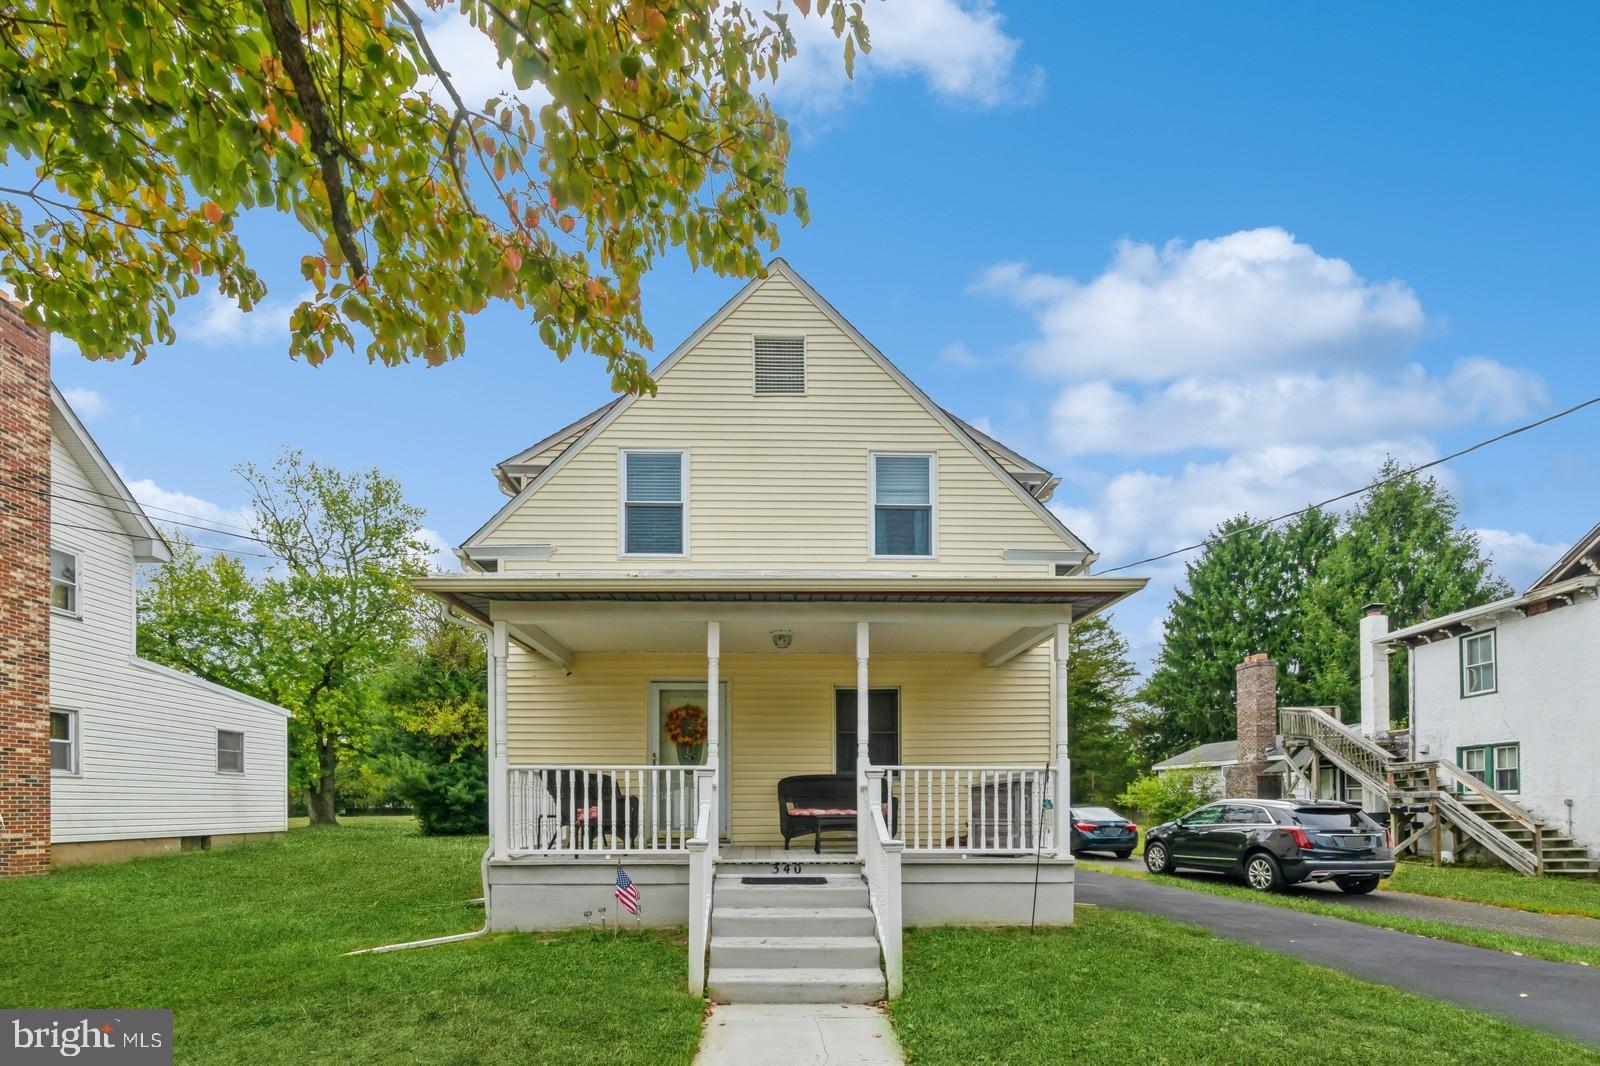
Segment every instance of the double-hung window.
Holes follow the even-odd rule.
[[[1498,791],[1505,792],[1520,792],[1520,743],[1464,746],[1458,750],[1458,763],[1465,772]]]
[[[934,551],[936,487],[936,464],[932,454],[873,454],[871,458],[871,484],[873,517],[872,554],[877,557],[933,557]]]
[[[74,774],[78,772],[79,758],[79,740],[78,717],[74,711],[50,710],[50,763],[52,772]]]
[[[72,614],[79,613],[79,600],[78,557],[73,553],[59,549],[51,548],[51,605],[53,609]]]
[[[1488,749],[1484,747],[1462,748],[1459,754],[1461,768],[1468,774],[1487,784],[1488,780]]]
[[[1497,692],[1497,667],[1496,630],[1488,630],[1483,632],[1466,635],[1461,640],[1462,696],[1467,697]]]
[[[243,774],[244,770],[244,733],[218,729],[216,736],[216,768],[218,772]]]
[[[646,556],[687,556],[687,452],[682,450],[640,450],[622,450],[620,478],[622,487],[622,554]]]

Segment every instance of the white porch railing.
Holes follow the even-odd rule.
[[[869,898],[883,959],[888,997],[897,997],[903,988],[902,945],[902,899],[901,856],[905,847],[904,842],[894,837],[884,816],[886,771],[880,767],[866,770],[865,794],[859,799],[870,808],[869,829],[861,843],[862,863],[869,890]]]
[[[566,765],[520,765],[509,767],[508,840],[511,853],[618,854],[684,853],[697,828],[703,800],[697,766],[635,765],[576,766]]]
[[[686,844],[690,855],[688,977],[689,991],[697,997],[705,992],[706,962],[713,897],[716,853],[711,848],[713,829],[714,794],[708,787],[705,797],[698,807],[695,833]]]
[[[888,784],[887,825],[910,853],[945,852],[955,853],[1024,854],[1053,852],[1057,770],[1042,767],[892,766],[881,768]]]

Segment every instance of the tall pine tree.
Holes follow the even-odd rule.
[[[1131,782],[1137,769],[1126,730],[1134,707],[1133,685],[1138,673],[1130,658],[1128,643],[1105,616],[1096,616],[1072,625],[1068,675],[1068,693],[1070,716],[1071,795],[1074,803],[1109,802]]]

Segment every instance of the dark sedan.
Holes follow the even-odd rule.
[[[1111,809],[1104,807],[1073,807],[1072,812],[1071,852],[1089,851],[1110,853],[1121,859],[1127,858],[1136,847],[1138,840],[1138,826]]]
[[[1392,874],[1395,865],[1386,830],[1356,806],[1334,801],[1227,799],[1203,806],[1175,821],[1151,829],[1146,836],[1145,861],[1153,873],[1166,873],[1183,868],[1233,874],[1257,891],[1272,891],[1297,882],[1333,880],[1342,891],[1359,894],[1373,891],[1381,879]]]

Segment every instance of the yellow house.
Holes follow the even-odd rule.
[[[620,865],[642,895],[640,923],[690,927],[689,982],[724,1000],[875,999],[898,991],[902,923],[1072,921],[1066,676],[1070,625],[1144,587],[1143,579],[1091,576],[1094,553],[1045,506],[1059,479],[932,402],[782,260],[772,262],[656,368],[657,394],[616,399],[501,463],[495,472],[510,500],[458,550],[468,572],[424,579],[419,585],[490,631],[490,850],[484,865],[490,927],[503,930],[580,926],[620,912],[613,891]]]

